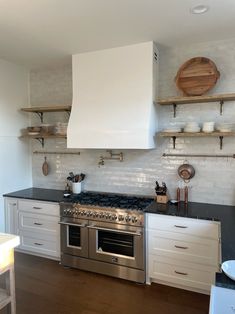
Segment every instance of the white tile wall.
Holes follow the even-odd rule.
[[[176,149],[173,151],[171,141],[167,139],[157,139],[157,149],[149,151],[124,150],[124,162],[106,161],[103,167],[98,167],[99,156],[106,152],[99,150],[82,150],[80,156],[70,155],[47,155],[50,166],[50,174],[46,177],[42,176],[41,168],[43,161],[43,155],[33,155],[33,186],[38,187],[58,188],[63,189],[65,185],[65,179],[70,171],[86,173],[87,177],[84,183],[83,189],[91,190],[149,195],[154,195],[155,180],[165,181],[169,189],[170,198],[174,198],[176,188],[180,180],[177,174],[177,168],[183,162],[185,158],[163,158],[161,153],[186,153],[231,154],[235,153],[235,138],[224,138],[224,151],[219,151],[219,140],[215,138],[185,138],[177,139]],[[220,79],[211,93],[235,92],[235,39],[223,40],[225,41],[210,42],[170,48],[160,47],[159,97],[173,96],[179,94],[174,83],[174,78],[180,65],[191,57],[202,56],[211,58],[216,64],[221,74]],[[189,199],[193,201],[224,204],[235,204],[235,160],[224,158],[186,158],[195,168],[196,174],[189,184]],[[70,104],[72,100],[72,86],[71,65],[55,69],[35,71],[31,73],[30,85],[31,91],[31,105]],[[224,116],[219,116],[219,105],[212,103],[196,105],[183,105],[177,107],[177,117],[173,119],[173,110],[171,106],[158,107],[160,125],[160,129],[175,125],[183,126],[186,121],[197,121],[201,123],[205,121],[211,121],[232,123],[235,127],[235,102],[231,102],[224,105]],[[47,140],[45,149],[62,149],[66,147],[65,140]],[[46,122],[54,121],[61,121],[67,118],[62,114],[48,114]],[[32,149],[40,149],[39,143],[34,142]]]

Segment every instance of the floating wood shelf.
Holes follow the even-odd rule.
[[[232,101],[235,100],[235,93],[231,93],[229,94],[224,94],[197,96],[177,97],[171,97],[163,99],[159,99],[157,102],[161,105],[173,105],[174,111],[174,117],[176,117],[176,111],[177,105],[188,104],[204,103],[211,102],[219,102],[220,104],[220,113],[222,116],[223,112],[223,106],[224,102],[228,101]]]
[[[223,145],[223,139],[224,137],[228,137],[235,136],[235,132],[215,132],[217,131],[211,133],[197,132],[199,133],[182,132],[161,132],[157,134],[160,137],[168,137],[172,138],[173,142],[173,147],[175,150],[176,138],[179,137],[218,137],[220,141],[220,148],[222,151]]]
[[[44,139],[45,139],[52,138],[50,139],[60,138],[67,139],[67,135],[51,135],[47,134],[43,135],[42,134],[34,135],[29,135],[28,134],[20,136],[20,138],[29,138],[38,140],[41,144],[43,149],[44,145]]]
[[[71,105],[65,105],[63,106],[49,106],[31,107],[21,108],[22,111],[27,112],[36,113],[39,117],[42,124],[43,122],[43,113],[48,112],[67,112],[69,115],[71,111]]]

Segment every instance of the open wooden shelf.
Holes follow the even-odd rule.
[[[224,148],[223,147],[223,139],[224,137],[228,137],[235,136],[235,132],[220,132],[217,131],[209,133],[201,132],[195,133],[197,132],[162,132],[158,133],[157,136],[162,137],[168,137],[172,138],[173,142],[173,147],[175,150],[176,138],[179,137],[218,137],[220,141],[220,149]]]
[[[26,134],[19,137],[21,138],[25,138],[34,139],[38,140],[41,144],[43,149],[44,145],[44,139],[51,139],[55,138],[53,139],[60,138],[67,139],[67,135],[59,135],[61,134],[56,135],[44,134],[32,135]]]
[[[71,105],[64,105],[60,106],[56,105],[58,106],[47,106],[31,107],[21,108],[21,111],[35,113],[39,116],[41,123],[43,123],[43,113],[50,112],[67,112],[69,115],[71,111]]]
[[[41,112],[56,112],[71,111],[71,105],[60,106],[56,105],[58,106],[47,106],[31,107],[21,108],[22,111],[28,112],[32,112],[36,113]]]
[[[235,132],[219,132],[215,131],[215,132],[208,133],[204,132],[161,132],[157,134],[158,136],[163,137],[170,137],[174,136],[179,137],[218,137],[222,136],[224,137],[235,136]]]
[[[220,113],[222,116],[223,112],[223,106],[224,102],[228,101],[232,101],[235,100],[235,93],[231,93],[229,94],[225,94],[209,95],[197,96],[177,97],[171,97],[163,99],[160,99],[156,102],[161,105],[173,105],[174,109],[174,117],[176,117],[176,109],[177,105],[190,104],[202,103],[215,102],[219,102],[220,104]]]

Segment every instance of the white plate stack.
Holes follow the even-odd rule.
[[[221,123],[217,125],[216,128],[219,132],[232,132],[232,126],[231,124]]]
[[[191,133],[195,133],[200,132],[200,127],[198,123],[196,122],[189,122],[185,125],[184,130],[184,132]]]
[[[204,122],[202,127],[202,131],[206,133],[211,133],[215,130],[214,129],[215,122]]]
[[[67,133],[67,129],[68,123],[61,123],[59,122],[55,124],[54,130],[54,134],[57,135],[66,135]]]
[[[183,130],[179,127],[169,127],[171,128],[164,129],[163,132],[170,133],[178,133],[182,131]]]

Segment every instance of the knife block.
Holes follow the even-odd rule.
[[[168,201],[168,196],[166,195],[157,195],[156,200],[157,203],[161,203],[166,204]]]

